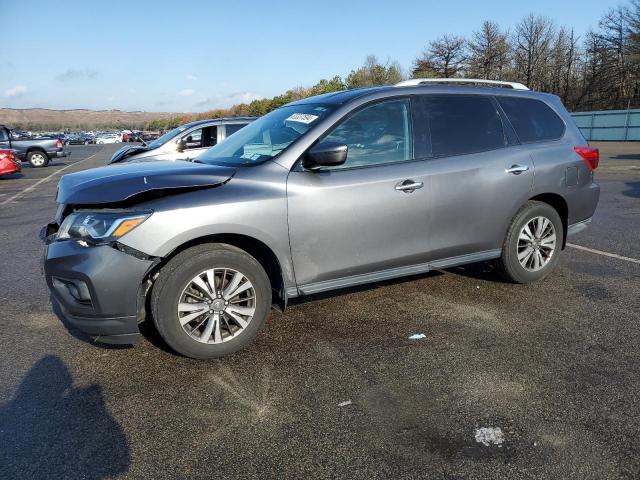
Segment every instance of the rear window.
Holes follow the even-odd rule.
[[[423,114],[428,120],[432,156],[449,156],[480,152],[504,147],[506,143],[502,121],[494,103],[488,97],[454,95],[446,96],[426,95],[421,98]]]
[[[514,128],[521,142],[525,143],[530,142],[549,140],[555,140],[561,138],[564,132],[564,123],[554,111],[547,105],[543,102],[535,99],[528,98],[506,97],[498,97],[498,101],[502,107]]]

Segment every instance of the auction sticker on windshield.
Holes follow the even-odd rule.
[[[310,124],[311,123],[319,117],[317,115],[301,113],[294,113],[286,119],[286,121],[290,121],[299,122],[306,124]]]

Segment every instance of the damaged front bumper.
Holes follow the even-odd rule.
[[[64,315],[68,322],[79,330],[104,343],[135,344],[139,337],[138,321],[141,316],[138,312],[144,309],[145,294],[145,279],[154,264],[154,260],[121,251],[116,245],[100,245],[92,246],[78,240],[66,240],[62,241],[47,241],[44,252],[43,269],[47,284],[53,296],[62,309]],[[44,227],[41,236],[46,236],[51,226]]]

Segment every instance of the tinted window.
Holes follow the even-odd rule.
[[[543,102],[533,99],[528,98],[506,97],[498,97],[498,101],[507,115],[517,134],[521,142],[527,142],[558,139],[564,134],[564,125],[562,121],[552,109]]]
[[[346,162],[342,165],[334,168],[344,168],[375,164],[390,163],[412,159],[411,144],[410,105],[407,99],[382,102],[365,108],[351,116],[335,128],[323,141],[342,143],[348,145],[348,153]]]
[[[203,148],[211,147],[217,144],[217,126],[210,126],[203,129],[203,139],[202,144]]]
[[[226,130],[226,137],[230,136],[231,135],[242,128],[243,127],[247,125],[245,124],[228,124],[225,126]]]
[[[8,139],[8,137],[5,129],[4,128],[0,128],[0,141],[7,141]]]
[[[433,96],[422,96],[423,117],[426,117],[430,132],[431,152],[432,156],[444,156],[465,154],[495,149],[505,146],[506,142],[501,118],[490,98],[478,96]]]

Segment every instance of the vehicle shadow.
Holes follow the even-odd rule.
[[[629,197],[636,198],[640,198],[640,182],[625,182],[625,184],[628,188],[629,189],[623,191],[622,194]]]
[[[128,442],[122,427],[108,414],[101,387],[95,384],[84,387],[75,387],[70,371],[58,356],[48,355],[37,362],[23,379],[13,399],[0,408],[0,475],[6,479],[37,479],[41,478],[94,479],[112,478],[127,472],[131,462]]]
[[[494,261],[484,261],[486,262],[481,262],[463,265],[446,269],[445,271],[450,273],[463,276],[469,278],[497,283],[509,284],[510,282],[503,277],[497,269]]]
[[[57,316],[70,335],[77,339],[102,349],[115,350],[132,348],[132,345],[120,345],[99,343],[94,341],[89,335],[82,332],[75,328],[66,318],[57,300],[51,294],[49,298],[53,313]]]
[[[3,180],[19,179],[23,177],[24,175],[21,173],[11,173],[13,174],[8,174],[0,175],[0,181]]]
[[[638,154],[619,154],[611,157],[612,159],[621,160],[640,160],[640,153]]]
[[[325,292],[307,295],[289,300],[289,305],[298,305],[319,300],[347,295],[360,292],[368,291],[388,286],[401,284],[427,278],[435,277],[443,274],[442,272],[435,270],[424,273],[403,277],[360,285],[342,288]]]

